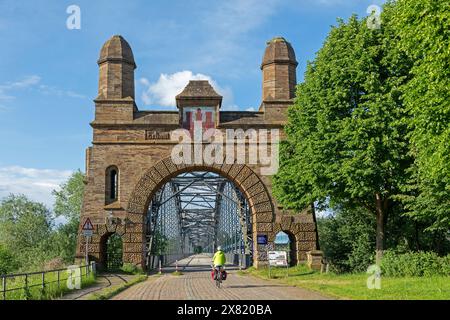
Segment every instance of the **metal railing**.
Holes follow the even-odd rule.
[[[50,288],[58,292],[67,290],[67,282],[70,278],[75,280],[78,277],[81,285],[83,278],[87,278],[92,274],[96,275],[96,266],[95,262],[91,262],[89,265],[72,266],[62,269],[58,269],[26,273],[8,274],[0,275],[0,293],[2,300],[7,300],[8,294],[16,292],[18,294],[11,297],[14,299],[28,298],[33,299],[30,289],[37,288],[40,290],[41,296],[44,296],[46,289]],[[79,270],[79,274],[75,273],[74,277],[73,272]]]
[[[180,253],[178,254],[173,254],[155,255],[151,255],[149,258],[149,263],[147,267],[150,270],[156,270],[160,267],[159,266],[160,261],[162,266],[166,266],[171,264],[178,260],[181,260],[193,254],[191,253]]]

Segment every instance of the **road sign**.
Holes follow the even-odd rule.
[[[257,244],[266,245],[267,243],[267,235],[259,235],[258,233],[257,238]]]
[[[83,235],[86,237],[91,237],[93,234],[93,230],[82,230]]]
[[[287,252],[285,251],[268,251],[267,256],[268,256],[269,266],[269,279],[271,276],[271,267],[286,267],[286,276],[288,276],[288,267],[289,267],[287,259]]]
[[[87,217],[83,225],[82,230],[83,235],[86,237],[86,253],[85,251],[86,257],[86,265],[88,265],[89,264],[88,247],[89,240],[90,238],[93,234],[94,227],[90,219],[88,218]]]
[[[88,218],[87,217],[84,223],[82,228],[82,232],[85,237],[92,237],[93,233],[94,227],[90,219]]]
[[[272,266],[281,266],[286,267],[288,266],[287,259],[287,252],[285,251],[269,251],[268,254],[269,265]]]
[[[93,231],[94,229],[94,227],[90,219],[88,218],[87,217],[83,225],[82,229],[83,231],[88,230]]]

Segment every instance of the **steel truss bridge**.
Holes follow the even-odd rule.
[[[217,174],[210,172],[187,172],[179,175],[168,182],[154,195],[150,203],[147,215],[146,244],[147,266],[154,269],[162,256],[165,264],[199,251],[211,253],[220,245],[222,249],[229,257],[234,256],[246,257],[246,261],[251,261],[252,249],[252,232],[250,208],[247,201],[238,188],[229,180]]]

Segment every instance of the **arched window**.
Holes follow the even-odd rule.
[[[106,198],[106,203],[108,204],[114,202],[118,200],[118,195],[119,189],[118,191],[119,179],[119,172],[116,166],[111,166],[107,168],[106,173],[106,179],[105,184],[106,188],[105,192]]]

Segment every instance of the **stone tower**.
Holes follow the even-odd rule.
[[[134,71],[136,67],[132,50],[127,41],[121,35],[113,35],[103,46],[100,52],[100,56],[97,62],[99,66],[99,76],[98,95],[96,99],[96,112],[95,121],[111,120],[120,121],[127,121],[133,119],[133,112],[137,110],[135,104]]]
[[[261,67],[263,75],[262,89],[262,102],[260,110],[266,112],[266,118],[275,121],[281,121],[285,120],[285,110],[295,96],[296,76],[296,68],[298,64],[296,60],[295,54],[291,44],[282,37],[277,37],[267,42],[267,46],[265,50]]]
[[[134,99],[134,70],[136,67],[132,51],[127,41],[121,35],[114,35],[103,45],[98,62],[99,68],[99,79],[98,98],[111,99],[120,99],[130,97]]]

